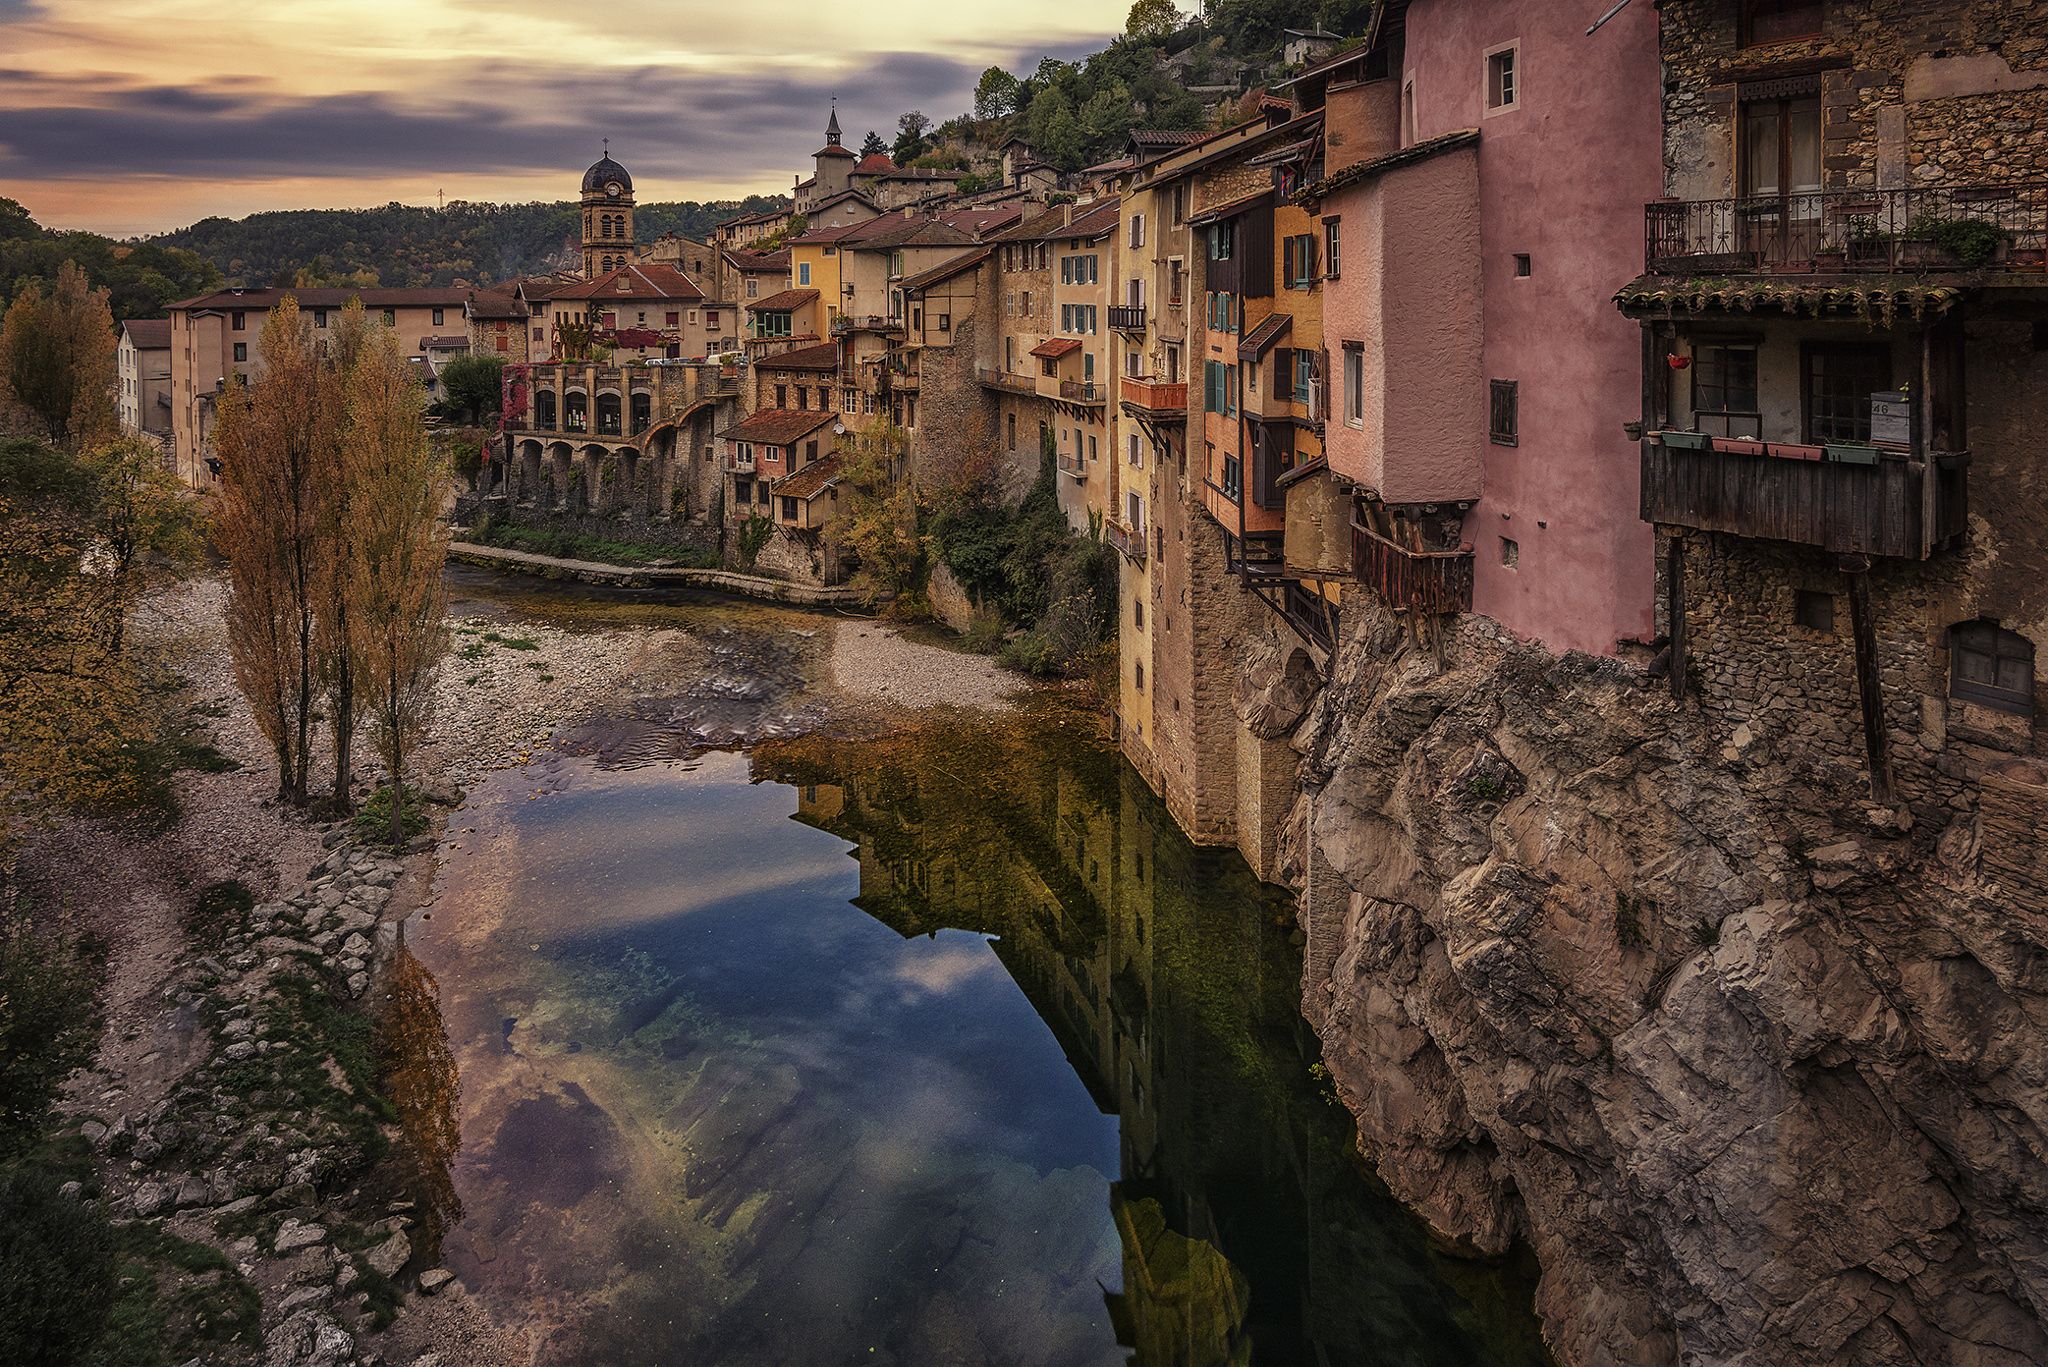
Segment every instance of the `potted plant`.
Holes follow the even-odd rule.
[[[1717,437],[1712,440],[1713,449],[1724,454],[1738,454],[1756,456],[1765,456],[1769,454],[1769,447],[1765,442],[1759,439],[1727,437]]]
[[[1822,247],[1817,253],[1813,262],[1816,273],[1827,274],[1839,274],[1847,269],[1847,251],[1845,246]]]
[[[1710,449],[1713,440],[1706,434],[1694,431],[1682,431],[1668,430],[1656,434],[1660,444],[1670,449],[1695,451]]]
[[[1783,459],[1817,461],[1823,458],[1824,448],[1819,445],[1796,443],[1770,442],[1768,451],[1773,457]]]
[[[1876,464],[1879,454],[1876,447],[1858,443],[1827,443],[1823,449],[1827,459],[1839,463],[1869,466]]]
[[[1852,214],[1847,219],[1845,263],[1848,267],[1864,269],[1885,267],[1890,264],[1891,235],[1879,228],[1875,214]]]

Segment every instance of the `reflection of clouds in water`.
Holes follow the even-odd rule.
[[[1001,965],[981,936],[949,936],[932,943],[916,944],[892,967],[890,978],[908,990],[903,994],[906,1002],[915,1001],[921,995],[951,994],[968,987],[979,987],[983,979],[1001,972]]]

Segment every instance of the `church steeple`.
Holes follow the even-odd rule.
[[[836,99],[832,107],[826,131],[827,145],[832,146],[842,145],[842,136],[840,126],[836,114]]]

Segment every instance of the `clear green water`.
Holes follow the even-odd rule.
[[[548,1362],[738,1364],[1540,1364],[1526,1274],[1446,1256],[1369,1178],[1349,1146],[1349,1121],[1319,1086],[1314,1040],[1297,1015],[1299,964],[1284,900],[1231,856],[1192,850],[1124,765],[1051,712],[992,724],[956,718],[865,741],[807,738],[628,767],[559,754],[480,785],[458,817],[434,908],[408,925],[408,947],[434,978],[455,1076],[443,1258],[501,1319],[533,1327]]]

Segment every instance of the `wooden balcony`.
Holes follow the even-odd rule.
[[[977,367],[977,379],[982,386],[1020,395],[1035,395],[1038,391],[1038,379],[1034,375],[1017,373],[993,367]]]
[[[1395,612],[1414,612],[1433,615],[1471,611],[1473,584],[1473,554],[1469,546],[1447,551],[1414,549],[1398,544],[1359,522],[1355,516],[1351,523],[1354,570],[1359,580],[1373,589]]]
[[[1889,450],[1835,448],[1851,458],[1809,458],[1775,454],[1763,444],[1676,433],[1655,435],[1642,449],[1640,516],[1652,523],[1811,546],[1835,553],[1921,559],[1961,537],[1967,522],[1967,453],[1937,453],[1930,462]],[[1811,448],[1779,448],[1803,453]]]
[[[1188,404],[1188,388],[1185,382],[1165,382],[1127,377],[1120,380],[1120,397],[1123,405],[1147,416],[1170,417],[1185,416]]]
[[[1107,308],[1107,323],[1112,330],[1129,333],[1143,333],[1147,326],[1146,309],[1141,305],[1112,305]]]
[[[1990,270],[2048,272],[2048,182],[2020,184],[1836,190],[1718,200],[1651,202],[1645,209],[1646,270],[1654,274],[1708,276],[1754,274],[1927,273]]]

